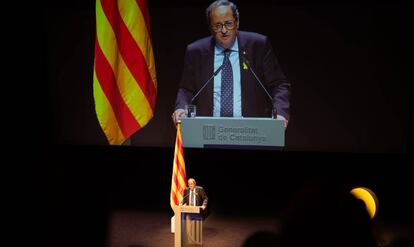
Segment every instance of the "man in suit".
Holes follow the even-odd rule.
[[[202,222],[208,215],[207,211],[208,198],[202,186],[196,186],[196,182],[194,178],[190,178],[188,181],[188,186],[185,190],[183,199],[181,204],[192,206],[200,206],[202,210],[200,214],[185,214],[185,220],[186,218],[185,226],[187,233],[187,239],[184,239],[186,242],[185,246],[193,244],[202,244]]]
[[[186,205],[195,206],[201,206],[202,210],[204,210],[207,208],[208,198],[203,187],[199,186],[196,186],[196,181],[194,178],[190,178],[189,180],[188,178],[188,187],[185,189],[182,204]]]
[[[184,116],[185,105],[193,104],[197,106],[197,115],[201,116],[234,117],[269,117],[273,116],[284,120],[287,128],[289,117],[290,84],[280,67],[269,40],[266,36],[257,33],[238,31],[239,25],[239,13],[236,5],[228,0],[219,0],[212,3],[206,10],[207,21],[212,35],[189,44],[186,51],[184,69],[176,99],[175,111],[172,115],[172,119],[176,123],[177,119]],[[215,71],[219,71],[209,83],[205,84]],[[263,84],[264,90],[254,75],[254,73]]]

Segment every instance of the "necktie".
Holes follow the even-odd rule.
[[[224,51],[224,58],[221,76],[221,95],[220,116],[225,117],[232,117],[233,115],[233,76],[232,67],[229,58],[231,50],[228,49]]]

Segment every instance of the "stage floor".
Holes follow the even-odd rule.
[[[170,247],[174,246],[174,235],[171,231],[171,221],[172,213],[165,212],[130,210],[115,210],[108,216],[108,224],[106,238],[106,246],[113,247]],[[276,217],[254,216],[243,216],[239,215],[233,216],[213,214],[203,222],[203,247],[231,247],[254,246],[249,241],[249,245],[245,245],[248,239],[256,241],[259,238],[252,238],[254,235],[271,242],[275,240],[280,228],[280,223]],[[410,226],[389,226],[383,225],[379,243],[380,246],[397,247],[413,246],[414,242],[414,229]]]
[[[174,235],[171,231],[170,220],[174,213],[156,212],[132,211],[114,211],[110,216],[108,228],[108,246],[113,247],[125,246],[128,247],[153,247],[174,246]],[[203,247],[217,247],[242,246],[246,239],[256,232],[261,231],[272,232],[277,233],[278,227],[278,222],[274,219],[263,217],[248,217],[242,216],[230,217],[218,215],[212,215],[203,222]]]

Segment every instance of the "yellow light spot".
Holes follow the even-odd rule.
[[[374,217],[377,210],[378,205],[378,201],[376,196],[372,191],[367,188],[361,187],[356,188],[352,189],[350,193],[357,198],[362,200],[365,204],[367,210],[372,220]]]

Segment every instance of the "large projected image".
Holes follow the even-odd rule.
[[[289,151],[380,152],[405,152],[408,144],[409,124],[409,89],[408,40],[406,36],[409,16],[406,9],[398,4],[383,4],[283,3],[237,1],[229,5],[210,6],[212,1],[183,1],[175,2],[149,1],[144,16],[134,15],[132,6],[118,16],[107,13],[108,6],[97,6],[94,0],[70,5],[54,3],[45,9],[45,22],[47,73],[49,84],[50,129],[49,142],[53,144],[99,145],[120,144],[127,140],[128,145],[151,147],[173,147],[176,134],[175,122],[184,116],[189,107],[195,109],[196,120],[183,120],[183,138],[198,132],[201,137],[196,142],[207,141],[210,148],[220,141],[225,148],[230,139],[246,148],[280,146]],[[103,123],[108,120],[108,110],[117,121],[114,128]],[[121,84],[111,84],[111,80],[126,80]],[[109,51],[119,51],[119,56],[113,56]],[[103,41],[113,35],[112,43]],[[117,49],[108,48],[115,44]]]

